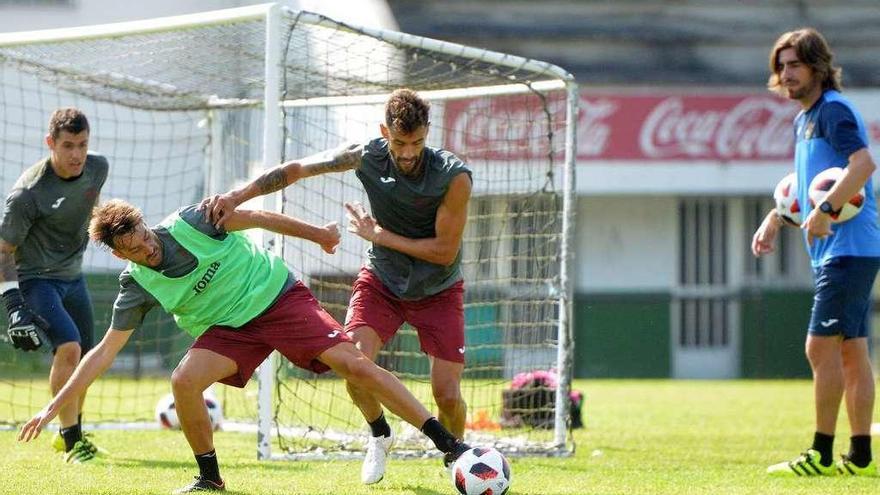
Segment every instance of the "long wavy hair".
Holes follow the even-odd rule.
[[[781,79],[782,66],[778,62],[780,52],[789,48],[794,48],[799,61],[809,66],[820,81],[823,90],[832,89],[841,91],[842,68],[833,66],[833,54],[826,40],[819,32],[812,28],[803,28],[784,33],[776,41],[769,55],[769,68],[771,74],[767,84],[768,90],[784,96],[785,92]]]

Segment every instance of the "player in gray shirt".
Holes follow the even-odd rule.
[[[14,347],[26,351],[38,350],[44,343],[50,345],[54,355],[49,379],[52,392],[57,393],[72,373],[80,359],[93,345],[94,326],[92,305],[81,270],[83,254],[88,241],[87,226],[108,172],[108,162],[103,156],[88,153],[90,130],[86,116],[76,108],[62,108],[51,114],[46,139],[50,155],[23,172],[7,197],[0,232],[0,289],[8,314],[8,335]],[[64,450],[66,462],[78,463],[93,459],[97,448],[82,436],[80,410],[85,394],[79,402],[64,408],[59,415],[61,433],[52,444],[58,450]]]

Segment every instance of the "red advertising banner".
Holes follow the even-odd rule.
[[[799,110],[796,103],[766,94],[707,94],[703,95],[661,94],[654,95],[592,94],[588,90],[581,93],[577,143],[577,160],[676,161],[774,161],[790,159],[793,155],[793,120]],[[534,159],[546,155],[548,125],[537,110],[541,105],[536,98],[526,99],[510,97],[447,102],[444,119],[446,131],[444,146],[458,153],[467,153],[468,159]],[[554,126],[554,152],[560,152],[564,141],[558,121]],[[551,115],[564,116],[562,99],[554,99],[549,102]],[[493,146],[492,141],[507,139],[506,146]]]

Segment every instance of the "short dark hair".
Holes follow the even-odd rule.
[[[115,242],[118,237],[132,234],[143,221],[143,214],[138,208],[120,199],[111,199],[94,208],[89,225],[89,236],[92,241],[114,249],[116,248]]]
[[[388,128],[393,131],[405,134],[411,133],[420,128],[429,124],[429,120],[430,104],[419,96],[415,91],[407,88],[402,88],[394,91],[390,96],[385,107],[385,123]]]
[[[90,129],[88,121],[84,113],[76,108],[69,107],[57,109],[53,112],[50,118],[48,126],[48,131],[53,139],[57,138],[63,130],[75,135],[85,131],[89,131]]]
[[[797,30],[784,33],[776,41],[770,53],[769,60],[770,75],[767,86],[771,91],[784,95],[785,90],[780,79],[782,68],[779,63],[779,52],[789,48],[794,48],[799,61],[809,66],[820,79],[823,90],[832,89],[841,91],[842,68],[833,66],[833,54],[825,38],[814,28],[802,28]]]

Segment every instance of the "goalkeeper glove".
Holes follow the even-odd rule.
[[[19,289],[11,289],[2,294],[8,313],[8,336],[12,343],[13,347],[26,351],[35,351],[40,348],[46,339],[45,333],[49,325],[42,317],[33,313],[26,305]]]

